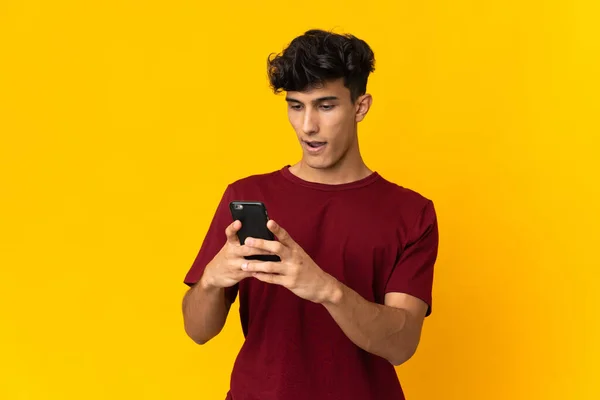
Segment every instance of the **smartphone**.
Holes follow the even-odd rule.
[[[239,241],[243,245],[248,237],[258,238],[268,240],[275,240],[274,235],[267,227],[267,223],[269,219],[266,207],[261,201],[232,201],[229,206],[233,220],[240,220],[242,227],[237,233]],[[282,259],[277,255],[254,255],[243,257],[249,260],[274,261],[278,262]]]

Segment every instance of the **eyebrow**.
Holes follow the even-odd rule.
[[[314,104],[319,103],[325,101],[334,100],[338,100],[338,97],[336,96],[325,96],[312,100],[313,105]],[[286,97],[285,101],[286,100],[288,102],[298,103],[302,104],[302,102],[298,100],[291,97]]]

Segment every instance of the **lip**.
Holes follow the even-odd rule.
[[[325,144],[317,148],[313,148],[308,145],[307,141],[302,140],[304,141],[302,141],[304,147],[308,153],[312,155],[316,155],[322,153],[328,144],[326,141]]]

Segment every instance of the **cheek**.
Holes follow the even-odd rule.
[[[302,126],[301,125],[301,119],[298,115],[298,113],[292,113],[288,112],[288,120],[295,132],[300,132]]]
[[[341,130],[342,130],[344,123],[341,115],[336,115],[332,113],[324,116],[320,119],[320,128],[331,134],[336,138]]]
[[[348,115],[341,115],[328,121],[327,130],[333,134],[331,136],[335,142],[339,144],[343,144],[348,143],[352,141],[353,131],[353,119],[349,119]]]

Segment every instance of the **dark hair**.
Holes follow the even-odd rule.
[[[343,78],[345,87],[349,88],[352,102],[359,96],[365,93],[369,74],[375,70],[374,66],[375,62],[373,51],[366,42],[349,34],[339,34],[315,29],[308,31],[292,40],[288,47],[272,58],[273,54],[269,55],[267,62],[269,81],[274,93],[278,93],[282,91],[301,91],[309,88],[322,86],[327,81]]]

